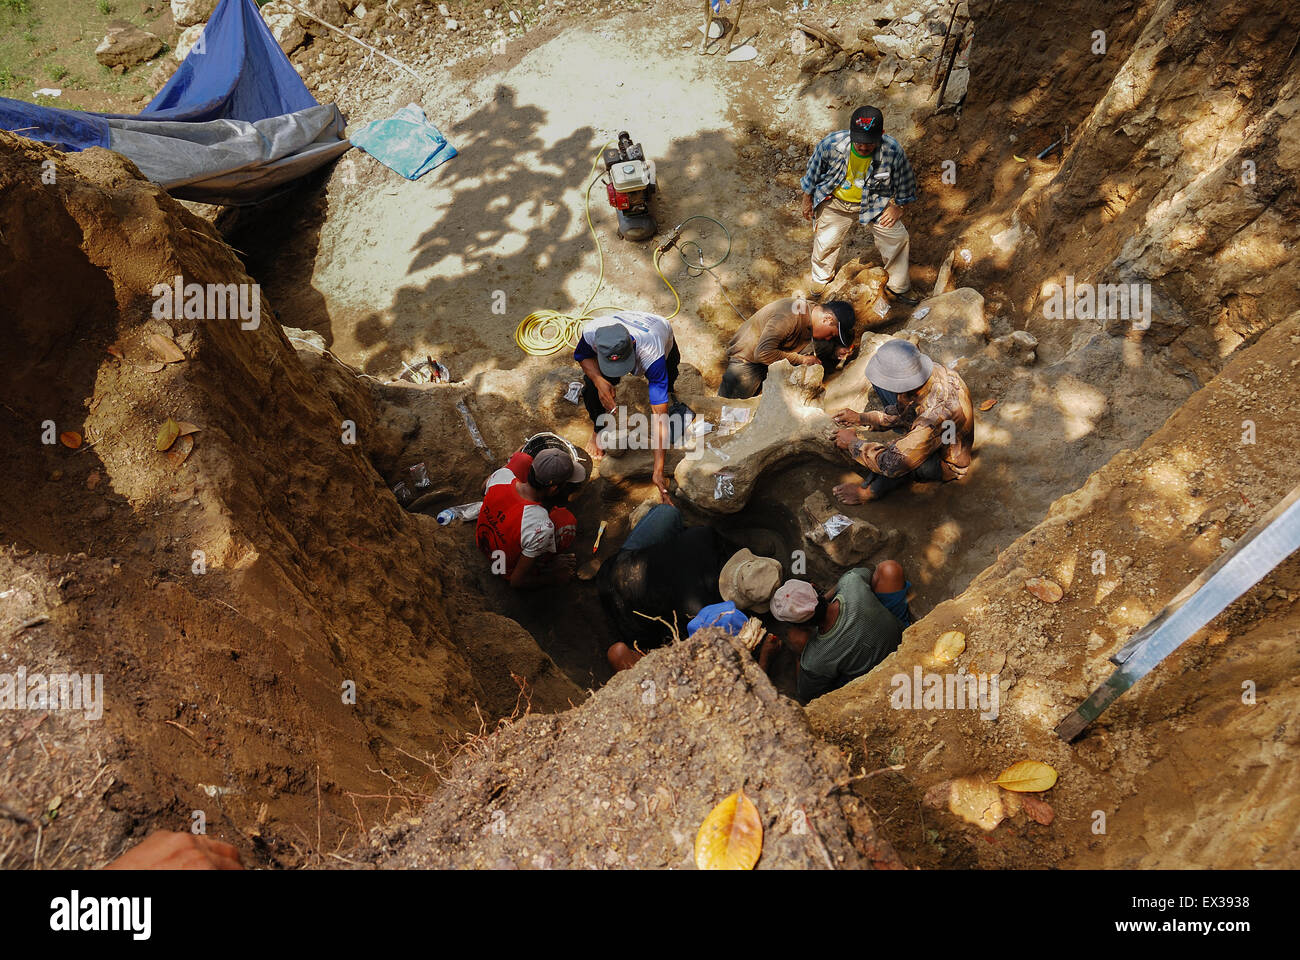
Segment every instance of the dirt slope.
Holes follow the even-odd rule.
[[[908,765],[898,778],[874,778],[864,796],[881,815],[881,829],[910,864],[974,866],[1293,867],[1300,861],[1296,710],[1300,705],[1300,556],[1285,562],[1126,694],[1073,746],[1059,741],[1052,728],[1111,672],[1107,657],[1300,480],[1300,461],[1294,455],[1294,424],[1300,413],[1300,314],[1294,314],[1244,351],[1136,451],[1120,454],[1078,491],[1055,503],[1045,521],[1012,544],[963,594],[941,605],[906,632],[901,648],[871,674],[809,705],[814,730],[855,752],[855,762],[875,766],[885,757]],[[1022,813],[988,834],[945,811],[918,811],[925,793],[949,778],[973,775],[986,779],[1024,758],[1046,761],[1060,772],[1060,783],[1045,796],[1057,812],[1051,827],[1031,822]],[[897,709],[891,705],[895,674],[911,674],[916,666],[934,673],[1000,671],[1002,692],[997,719],[983,721],[974,711]],[[929,657],[939,635],[949,629],[966,633],[967,651],[948,668]],[[1023,589],[1029,576],[1048,576],[1064,587],[1065,597],[1050,606]],[[1106,815],[1105,833],[1095,833],[1096,810]],[[1242,442],[1250,421],[1256,442]],[[1247,680],[1256,695],[1253,704],[1244,695]]]
[[[838,786],[850,778],[840,756],[813,739],[801,708],[777,694],[750,654],[720,631],[706,630],[680,643],[651,652],[634,669],[619,674],[579,709],[553,716],[531,716],[469,746],[458,761],[441,773],[444,785],[427,808],[377,839],[370,856],[382,867],[563,868],[691,868],[694,864],[693,846],[699,826],[717,802],[742,787],[764,820],[764,843],[759,868],[833,869],[898,866],[893,851],[878,839],[865,809]]]
[[[512,711],[521,693],[510,672],[527,680],[534,710],[559,709],[582,697],[516,623],[481,614],[483,604],[440,564],[430,519],[402,513],[366,454],[392,445],[361,382],[337,367],[300,362],[262,302],[260,327],[245,331],[236,320],[151,320],[153,285],[181,274],[189,282],[249,282],[238,261],[211,230],[113,154],[96,149],[70,157],[0,134],[0,291],[12,359],[0,396],[5,410],[0,516],[7,587],[0,601],[4,673],[56,665],[104,676],[104,721],[92,724],[65,712],[0,712],[0,742],[7,746],[0,784],[7,805],[33,818],[61,796],[60,816],[43,833],[47,864],[62,847],[62,866],[100,863],[149,828],[187,829],[193,810],[205,811],[210,833],[235,840],[255,862],[296,863],[375,822],[404,773],[402,751],[436,754],[447,737]],[[192,454],[179,466],[154,449],[159,426],[170,417],[199,425]],[[0,821],[0,848],[9,866],[32,862],[39,852],[28,827]],[[146,336],[167,328],[185,353],[182,362],[153,366]],[[41,442],[46,420],[86,438],[79,450]],[[348,420],[356,423],[357,443],[344,443]],[[355,704],[344,702],[346,681],[356,684]]]

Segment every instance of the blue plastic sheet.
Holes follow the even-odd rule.
[[[371,122],[350,136],[351,143],[409,180],[415,180],[455,156],[457,152],[433,124],[428,121],[422,109],[415,104],[408,104],[391,117]]]

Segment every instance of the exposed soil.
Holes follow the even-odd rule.
[[[321,100],[336,98],[355,126],[419,101],[462,155],[412,184],[357,151],[291,194],[252,210],[227,212],[174,202],[105,150],[66,157],[0,133],[0,295],[15,356],[4,388],[0,664],[105,674],[104,723],[70,712],[0,713],[0,800],[37,825],[0,818],[0,864],[98,866],[152,828],[188,829],[194,810],[259,866],[689,866],[693,833],[714,803],[744,783],[770,832],[761,866],[1294,866],[1294,739],[1297,562],[1285,564],[1112,708],[1088,738],[1066,747],[1051,727],[1107,673],[1105,658],[1298,479],[1290,441],[1300,343],[1295,259],[1299,97],[1292,44],[1300,14],[1284,3],[1048,0],[1030,19],[1008,4],[971,3],[970,90],[962,106],[936,111],[927,78],[879,87],[870,56],[803,73],[787,41],[795,19],[818,17],[848,38],[907,12],[907,3],[745,11],[761,57],[745,64],[698,56],[697,14],[660,5],[527,8],[519,26],[452,4],[463,29],[440,32],[428,5],[395,0],[349,27],[424,73],[420,84],[335,35],[314,36],[292,59]],[[466,525],[438,526],[427,512],[480,498],[483,479],[532,433],[550,429],[581,445],[590,424],[562,395],[577,368],[566,355],[526,357],[510,338],[530,310],[579,308],[603,276],[596,302],[670,312],[672,296],[650,266],[651,245],[618,241],[600,187],[591,192],[603,263],[588,233],[584,200],[593,154],[625,128],[658,164],[660,227],[703,213],[727,225],[732,252],[714,273],[691,277],[674,252],[664,262],[681,299],[682,398],[703,409],[740,316],[802,285],[812,231],[795,203],[808,150],[862,101],[878,102],[918,171],[920,201],[908,210],[915,287],[926,293],[952,262],[950,285],[980,291],[987,332],[929,331],[898,309],[884,330],[914,337],[961,372],[979,405],[976,464],[962,483],[921,487],[845,512],[892,530],[922,619],[878,671],[802,710],[792,703],[794,658],[781,654],[771,682],[727,639],[709,635],[656,652],[612,681],[603,656],[609,635],[592,583],[520,595],[489,574]],[[964,630],[971,664],[1004,656],[1001,717],[890,709],[890,676],[921,662],[944,629]],[[1034,758],[1060,770],[1050,827],[1017,812],[990,833],[926,804],[943,782]],[[785,556],[800,545],[803,498],[854,475],[819,461],[774,469],[745,510],[718,523],[758,553]],[[199,282],[261,282],[263,325],[150,319],[152,285],[178,274]],[[650,488],[647,468],[622,462],[602,468],[575,501],[582,559],[607,520],[599,558],[615,551]],[[1156,304],[1149,331],[1119,320],[1049,320],[1044,285],[1077,281],[1150,283]],[[423,515],[400,510],[388,489],[422,461],[438,494]],[[179,465],[154,448],[167,417],[199,424],[194,451]],[[451,367],[454,384],[423,386],[383,382],[428,355]],[[1050,608],[1022,590],[1026,575],[1053,576],[1067,595]],[[1016,359],[991,343],[1021,329],[1038,339],[1035,357]],[[173,336],[186,359],[156,369],[145,338]],[[825,404],[862,406],[861,384],[831,378]],[[339,362],[283,335],[275,321],[319,333]],[[78,450],[39,441],[47,420],[86,439]],[[696,233],[707,255],[721,256],[728,238],[712,224]],[[473,446],[456,402],[469,408],[491,454]],[[792,808],[802,805],[817,841],[793,831]],[[840,571],[815,555],[810,577],[826,582]],[[876,262],[861,230],[845,254]],[[1095,548],[1114,561],[1106,576],[1089,573]],[[41,184],[40,161],[56,157],[57,184]],[[635,408],[645,388],[629,380],[619,398]],[[1068,129],[1069,143],[1046,159],[1034,155]],[[1255,422],[1256,444],[1239,442],[1244,419]],[[1105,28],[1107,52],[1094,54],[1092,30]]]

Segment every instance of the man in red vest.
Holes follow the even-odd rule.
[[[566,484],[583,482],[586,471],[563,450],[545,449],[532,458],[522,452],[515,455],[508,466],[498,470],[489,477],[476,526],[476,542],[491,562],[493,572],[506,577],[513,588],[524,588],[563,584],[571,580],[577,560],[572,553],[559,553],[572,545],[576,530],[576,519],[567,508],[556,507],[548,511],[541,503],[560,496]]]

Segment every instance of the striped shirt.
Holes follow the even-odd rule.
[[[901,206],[915,201],[917,187],[914,173],[903,149],[897,140],[885,134],[872,159],[865,184],[859,223],[866,225],[877,219],[891,200]],[[833,193],[845,180],[851,146],[850,134],[847,129],[830,133],[815,148],[800,186],[804,193],[812,195],[814,208]]]

